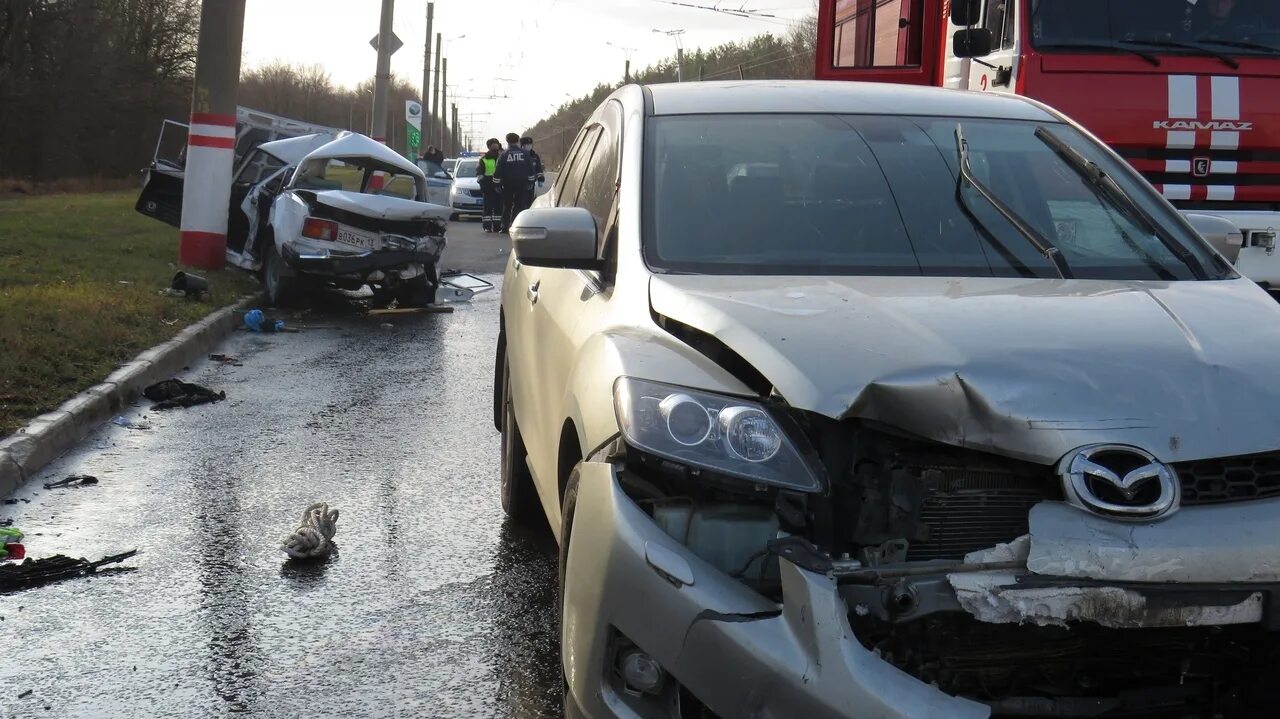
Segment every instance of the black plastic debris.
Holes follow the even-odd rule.
[[[61,488],[72,486],[89,486],[99,484],[98,478],[91,475],[71,475],[64,479],[53,482],[47,483],[43,485],[46,490],[50,489]]]
[[[171,284],[171,289],[182,293],[186,296],[192,298],[197,298],[204,294],[209,292],[209,283],[206,278],[186,272],[177,272],[173,278]]]
[[[143,392],[144,397],[154,402],[153,409],[158,410],[164,410],[189,407],[226,400],[226,392],[214,392],[206,387],[170,378],[147,387]]]
[[[120,554],[110,555],[93,562],[84,558],[74,559],[61,554],[39,559],[26,559],[22,563],[0,565],[0,592],[19,590],[68,579],[96,574],[100,568],[106,565],[118,563],[136,555],[138,550],[132,550]]]
[[[239,359],[233,356],[215,353],[208,356],[208,359],[213,362],[239,367],[243,366]]]

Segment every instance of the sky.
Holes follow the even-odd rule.
[[[664,0],[434,0],[434,32],[444,35],[444,55],[449,61],[448,91],[458,102],[462,128],[474,137],[500,136],[528,128],[566,101],[584,95],[601,82],[620,81],[628,54],[634,71],[675,54],[675,38],[657,31],[685,30],[680,39],[686,49],[705,48],[767,32],[786,33],[792,21],[814,12],[815,0],[678,0],[685,3],[756,11],[756,18],[743,18],[704,9],[678,6]],[[375,74],[376,54],[369,42],[378,32],[381,0],[248,0],[243,43],[242,70],[276,61],[323,66],[337,85],[350,87]],[[392,72],[421,87],[426,33],[426,0],[395,0],[394,31],[405,45],[392,56]]]

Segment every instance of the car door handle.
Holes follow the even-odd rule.
[[[536,304],[538,299],[538,295],[540,284],[540,280],[530,284],[527,291],[527,296],[531,304]]]

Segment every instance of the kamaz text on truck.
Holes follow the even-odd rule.
[[[1044,102],[1082,124],[1127,160],[1250,278],[1280,288],[1280,254],[1276,250],[1276,232],[1280,225],[1280,0],[820,0],[816,77],[823,79],[893,82],[1016,94]]]

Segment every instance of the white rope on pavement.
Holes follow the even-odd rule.
[[[317,503],[308,507],[303,513],[301,525],[288,537],[282,542],[281,549],[289,555],[291,559],[312,559],[327,556],[333,548],[332,539],[336,532],[336,524],[339,514],[337,509],[330,510],[327,503]]]

